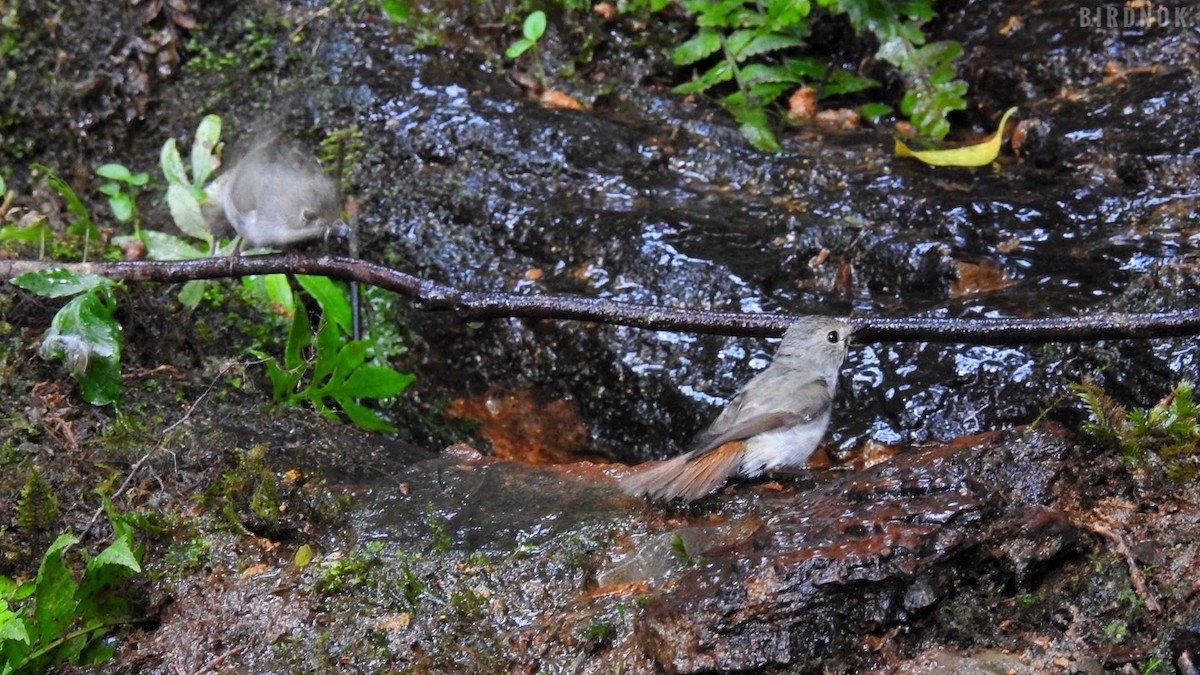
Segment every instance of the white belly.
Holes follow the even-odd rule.
[[[762,433],[747,440],[739,474],[747,476],[756,476],[766,471],[784,467],[802,466],[815,450],[823,437],[829,421],[829,413],[808,423]]]

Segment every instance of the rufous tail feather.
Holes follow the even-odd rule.
[[[687,501],[693,501],[715,490],[739,470],[743,457],[745,444],[739,440],[702,453],[688,453],[649,467],[640,468],[620,481],[620,488],[630,495],[665,501],[670,501],[678,498]]]

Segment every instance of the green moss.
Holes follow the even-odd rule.
[[[211,45],[202,39],[192,39],[185,43],[186,60],[185,68],[196,73],[204,73],[208,72],[226,74],[251,72],[267,65],[279,36],[261,28],[259,23],[248,18],[243,24],[239,41],[231,49],[226,45]]]
[[[1200,409],[1194,401],[1192,383],[1180,382],[1160,402],[1149,408],[1129,411],[1118,405],[1092,381],[1072,385],[1090,419],[1080,426],[1080,432],[1099,446],[1120,452],[1126,463],[1135,468],[1147,468],[1152,463],[1161,463],[1168,479],[1180,481],[1191,481],[1197,474],[1197,451],[1200,446]]]
[[[20,531],[27,535],[49,530],[56,520],[59,513],[58,499],[51,487],[41,476],[37,468],[31,465],[26,479],[20,491],[14,521]]]

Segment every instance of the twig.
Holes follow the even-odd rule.
[[[220,667],[224,665],[224,662],[233,656],[239,654],[247,648],[247,645],[242,644],[231,648],[213,658],[209,661],[191,672],[189,675],[200,675],[204,673],[216,673]]]
[[[0,262],[0,278],[8,279],[29,271],[58,268],[123,280],[170,282],[279,273],[312,274],[373,285],[411,297],[418,310],[451,313],[464,321],[509,317],[589,321],[653,329],[741,336],[779,336],[797,317],[788,315],[693,310],[570,295],[526,295],[465,290],[357,259],[331,256],[310,257],[294,254],[228,257],[166,262],[154,261],[67,264],[12,260]],[[856,342],[914,341],[948,343],[1007,344],[1161,338],[1200,335],[1200,310],[1131,314],[1098,314],[1081,316],[1025,319],[1013,318],[945,319],[918,317],[851,317]]]
[[[1136,592],[1146,605],[1148,610],[1154,614],[1162,614],[1162,608],[1160,604],[1147,586],[1138,566],[1136,559],[1129,547],[1123,535],[1110,527],[1093,522],[1082,522],[1082,526],[1092,532],[1108,540],[1112,545],[1119,556],[1123,557],[1128,568],[1131,584]]]
[[[231,369],[233,364],[229,364],[211,381],[203,393],[193,402],[182,416],[161,431],[161,439],[158,444],[148,451],[134,463],[125,479],[119,487],[110,497],[110,502],[120,496],[129,485],[139,470],[149,458],[165,447],[170,433],[188,419],[194,411],[213,389],[218,381]],[[86,529],[89,531],[103,511],[103,505],[94,512]]]

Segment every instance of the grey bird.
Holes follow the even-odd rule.
[[[802,318],[787,329],[773,362],[764,370],[752,378],[708,428],[697,436],[689,452],[661,463],[643,465],[621,480],[621,488],[629,494],[667,501],[678,499],[693,501],[715,490],[732,476],[756,476],[770,470],[803,464],[816,449],[829,423],[839,372],[847,354],[852,328],[846,321],[828,317],[813,316]]]
[[[252,248],[267,247],[282,248],[306,241],[331,236],[348,237],[351,233],[340,217],[340,201],[335,183],[322,172],[315,158],[297,147],[272,137],[258,143],[217,181],[217,199],[225,218],[241,237],[245,245]]]

